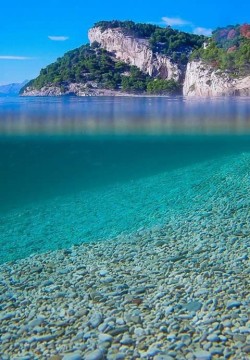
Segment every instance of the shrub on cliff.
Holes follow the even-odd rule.
[[[174,95],[181,94],[182,87],[181,86],[181,85],[174,80],[172,79],[168,80],[160,79],[155,79],[153,80],[149,80],[147,84],[147,92],[150,94],[159,94],[164,95],[169,94]]]
[[[219,28],[214,31],[207,47],[196,50],[191,54],[191,59],[201,59],[210,64],[216,68],[230,72],[232,76],[242,76],[250,74],[250,39],[248,37],[250,26],[246,24],[241,26],[239,25],[234,26],[230,25],[225,28]]]

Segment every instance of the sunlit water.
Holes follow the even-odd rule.
[[[212,194],[217,193],[217,197],[232,202],[235,188],[244,179],[247,190],[250,147],[250,103],[248,98],[222,98],[210,100],[175,98],[34,98],[6,99],[0,98],[0,233],[0,263],[26,257],[34,253],[69,247],[74,244],[95,240],[105,241],[122,233],[130,233],[139,229],[146,229],[166,223],[170,217],[191,212],[195,208],[201,214]]]

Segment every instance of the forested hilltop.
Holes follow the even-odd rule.
[[[39,76],[22,88],[20,93],[26,95],[63,95],[67,94],[84,95],[100,95],[100,89],[123,93],[138,94],[182,94],[182,85],[185,81],[187,64],[195,61],[201,61],[212,69],[224,72],[232,79],[250,75],[250,25],[246,24],[242,25],[229,26],[217,29],[213,32],[211,37],[187,33],[173,29],[169,26],[164,28],[156,25],[135,23],[131,21],[101,21],[95,24],[91,30],[95,36],[90,45],[84,45],[74,50],[68,52],[54,63],[41,70]],[[137,63],[132,61],[138,56],[144,56],[145,60],[140,58]],[[115,47],[113,41],[110,37],[117,36]],[[143,61],[147,65],[140,66]],[[207,84],[213,82],[208,79]],[[124,57],[119,56],[119,51]],[[73,84],[77,85],[77,90]]]
[[[30,87],[40,89],[48,85],[55,85],[60,87],[62,94],[67,87],[68,83],[76,83],[85,85],[85,90],[90,90],[95,88],[106,89],[135,93],[164,94],[177,94],[181,93],[181,86],[173,80],[155,79],[142,72],[136,66],[132,66],[116,59],[112,54],[103,49],[97,44],[86,45],[68,52],[54,63],[41,70],[40,75],[35,79],[31,81],[23,88],[21,92]]]
[[[210,64],[216,68],[229,72],[233,76],[242,76],[250,74],[250,24],[245,24],[243,25],[230,25],[225,28],[219,28],[215,30],[205,46],[195,50],[192,54],[190,59],[201,59]]]

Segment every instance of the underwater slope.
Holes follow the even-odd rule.
[[[165,224],[171,218],[183,214],[183,222],[187,213],[196,212],[209,215],[212,221],[216,221],[216,217],[223,206],[228,210],[242,207],[242,212],[247,206],[248,200],[245,194],[249,193],[248,169],[249,165],[249,154],[244,154],[235,156],[228,156],[220,160],[209,161],[166,172],[162,172],[157,175],[144,177],[140,179],[121,182],[94,190],[79,191],[67,196],[58,196],[54,199],[38,202],[25,206],[2,215],[2,220],[0,226],[2,236],[0,253],[1,263],[28,256],[33,253],[64,248],[87,241],[111,238],[123,232],[129,233],[143,227],[149,230],[152,226]],[[232,227],[238,228],[238,223]]]

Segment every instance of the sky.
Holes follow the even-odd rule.
[[[87,31],[95,22],[102,20],[132,20],[136,22],[153,23],[164,26],[169,24],[174,28],[185,31],[209,35],[213,29],[231,24],[237,24],[250,23],[250,1],[244,0],[238,3],[232,0],[212,0],[208,1],[194,0],[124,0],[66,0],[2,0],[0,16],[0,85],[15,82],[21,82],[27,79],[32,79],[39,75],[40,70],[56,60],[66,52],[82,45],[88,42]]]

